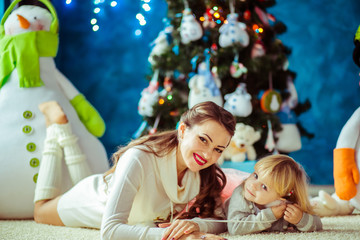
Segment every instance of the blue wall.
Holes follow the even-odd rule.
[[[303,164],[313,183],[324,184],[333,184],[332,171],[332,151],[336,144],[337,138],[343,126],[354,110],[358,107],[360,102],[359,75],[359,68],[353,63],[352,54],[354,47],[353,41],[354,35],[360,23],[360,1],[356,0],[343,1],[339,0],[328,1],[324,0],[309,0],[305,1],[297,0],[290,1],[284,0],[278,0],[276,6],[269,11],[288,26],[288,31],[279,38],[293,50],[289,60],[291,69],[298,73],[295,84],[301,99],[309,99],[312,104],[312,108],[301,116],[300,120],[307,129],[315,134],[315,139],[303,139],[303,149],[292,154],[294,158]]]
[[[4,11],[4,1],[2,0],[0,2],[0,14],[2,15]]]
[[[64,0],[53,0],[54,4],[57,9],[60,21],[60,48],[56,59],[58,67],[90,101],[98,110],[106,121],[107,127],[106,133],[101,139],[105,146],[109,155],[116,150],[116,146],[127,143],[140,124],[141,119],[136,110],[141,91],[148,83],[144,76],[150,71],[147,59],[150,49],[149,44],[163,27],[162,19],[166,14],[166,3],[161,0],[151,0],[151,12],[144,12],[141,8],[141,0],[119,0],[116,7],[110,7],[108,1],[101,5],[102,11],[97,15],[100,28],[96,33],[91,30],[90,19],[95,15],[93,1],[74,0],[67,6]],[[300,120],[305,128],[316,135],[312,140],[303,138],[303,149],[292,154],[295,159],[303,164],[313,184],[332,184],[332,152],[341,128],[360,103],[358,67],[352,62],[353,36],[360,22],[360,1],[356,0],[306,0],[278,0],[276,5],[269,10],[276,18],[284,22],[288,28],[287,32],[278,37],[293,51],[290,57],[290,69],[297,73],[296,86],[299,96],[302,101],[308,98],[312,104],[311,110],[301,115]],[[139,26],[135,16],[139,12],[143,13],[148,25],[142,26],[142,36],[135,36],[134,32]]]

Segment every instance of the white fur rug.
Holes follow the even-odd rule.
[[[99,230],[91,229],[62,227],[40,224],[35,223],[33,220],[0,220],[0,240],[100,240],[100,234]],[[300,240],[307,239],[311,240],[316,239],[333,239],[360,240],[360,211],[355,211],[352,215],[332,217],[324,217],[322,220],[324,230],[317,232],[300,233],[296,232],[288,233],[263,233],[238,236],[230,236],[225,233],[221,235],[230,240],[245,239],[258,240],[267,239],[265,240],[298,239]],[[316,196],[319,190],[322,189],[331,194],[334,190],[332,186],[311,186],[309,194],[311,196]]]
[[[60,227],[41,224],[38,224],[31,220],[7,220],[5,221],[0,221],[0,239],[3,240],[78,240],[100,240],[100,235],[99,230],[79,228]],[[349,216],[327,217],[322,218],[324,230],[319,232],[299,233],[264,233],[239,236],[230,236],[227,234],[221,234],[229,240],[242,239],[249,239],[253,240],[266,239],[266,240],[273,239],[279,240],[284,239],[307,239],[311,240],[316,239],[332,239],[336,240],[341,239],[351,240],[360,239],[360,212],[356,212]]]

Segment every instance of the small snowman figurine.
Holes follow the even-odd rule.
[[[238,15],[239,14],[233,13],[229,13],[227,17],[227,23],[223,24],[220,28],[219,30],[220,34],[219,39],[219,45],[224,48],[227,47],[234,45],[235,43],[239,43],[242,47],[245,47],[249,45],[249,36],[247,32],[246,31],[246,24],[237,21]]]
[[[155,65],[156,61],[154,60],[154,56],[159,56],[164,53],[165,53],[168,48],[169,48],[172,41],[172,38],[173,26],[167,26],[164,30],[160,31],[157,37],[150,45],[153,46],[153,47],[149,55],[148,60],[151,65]]]
[[[251,95],[247,92],[245,83],[240,83],[236,89],[233,93],[227,94],[224,97],[226,101],[224,105],[224,108],[230,112],[235,116],[241,117],[245,117],[249,116],[252,112],[252,110]]]
[[[198,65],[198,73],[192,77],[189,81],[189,87],[190,89],[188,101],[188,107],[191,108],[198,103],[207,101],[211,101],[215,103],[220,106],[223,106],[223,99],[219,89],[221,86],[221,81],[217,76],[216,72],[214,73],[210,70],[208,64],[203,62]]]
[[[43,152],[46,133],[46,126],[45,119],[38,106],[44,102],[55,101],[61,106],[71,124],[74,133],[78,138],[78,143],[87,160],[92,173],[102,173],[108,170],[107,154],[102,144],[96,137],[102,136],[105,130],[105,124],[96,110],[62,73],[56,67],[54,59],[57,53],[58,43],[58,21],[55,9],[48,0],[40,0],[49,10],[36,6],[24,5],[12,11],[21,0],[14,0],[2,18],[0,26],[0,113],[2,117],[0,121],[0,144],[1,148],[0,161],[0,180],[1,184],[0,191],[0,217],[15,219],[33,217],[33,202],[36,183]],[[72,185],[66,164],[62,161],[62,192],[68,190]]]
[[[180,30],[181,42],[184,44],[188,44],[192,41],[195,41],[200,39],[203,35],[203,30],[199,22],[194,17],[190,8],[186,8],[183,12],[183,17],[181,21]]]
[[[141,116],[146,117],[153,117],[154,115],[153,106],[158,102],[160,94],[158,90],[159,86],[158,79],[159,74],[159,70],[157,69],[154,73],[154,74],[150,82],[148,87],[142,90],[141,95],[138,106],[138,112]]]

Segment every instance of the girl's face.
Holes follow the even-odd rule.
[[[224,150],[228,145],[231,139],[230,135],[224,127],[214,120],[209,120],[190,128],[183,123],[181,123],[178,130],[179,138],[179,148],[177,154],[177,169],[179,174],[187,168],[194,172],[198,172],[202,169],[206,168],[217,162],[217,161]]]
[[[253,202],[259,205],[265,205],[270,203],[276,200],[278,200],[282,197],[270,186],[269,185],[269,174],[267,177],[263,177],[261,173],[262,172],[258,172],[254,171],[245,181],[244,186],[244,196],[246,200]]]

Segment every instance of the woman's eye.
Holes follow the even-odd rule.
[[[262,190],[263,189],[267,191],[267,189],[266,185],[262,184],[261,188],[262,186]]]
[[[223,150],[216,148],[215,151],[221,154],[223,151]]]
[[[207,141],[205,138],[201,137],[198,138],[203,142],[206,143]]]

